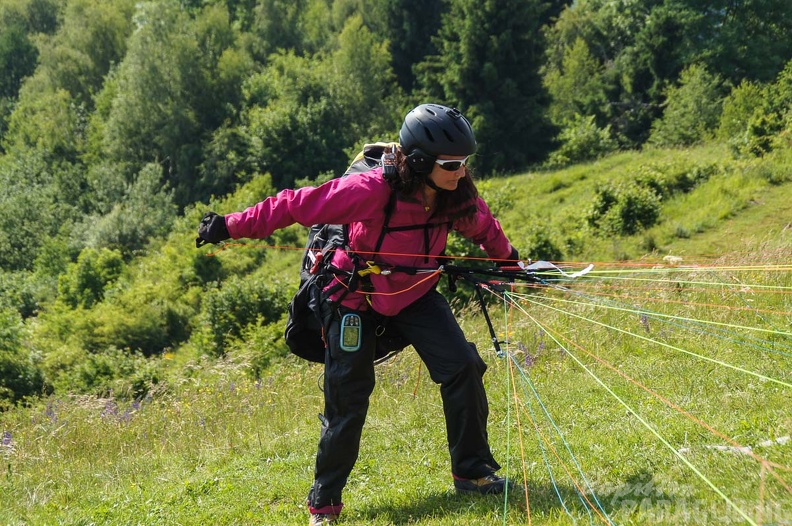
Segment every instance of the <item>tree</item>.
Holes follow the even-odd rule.
[[[317,59],[299,57],[290,52],[272,55],[268,66],[263,72],[248,79],[244,85],[245,105],[241,117],[246,136],[245,142],[250,145],[249,153],[254,170],[271,173],[274,184],[279,188],[290,187],[296,178],[313,177],[330,169],[341,169],[348,161],[344,148],[348,147],[355,141],[349,137],[349,121],[345,116],[341,102],[330,95],[331,73],[326,64]]]
[[[23,79],[34,72],[39,52],[29,38],[26,28],[22,21],[14,21],[0,26],[0,99],[15,99]]]
[[[202,162],[202,140],[235,111],[232,105],[242,79],[246,74],[249,62],[233,51],[236,38],[225,10],[218,7],[208,7],[193,21],[175,0],[142,4],[135,16],[137,30],[129,40],[129,50],[110,83],[105,83],[113,100],[104,106],[107,118],[91,124],[102,137],[101,148],[107,158],[125,167],[129,181],[146,163],[161,162],[164,183],[168,182],[173,190],[175,201],[180,207],[204,197],[207,190],[197,183],[197,168]]]
[[[72,308],[89,308],[103,299],[105,290],[119,278],[123,269],[123,258],[119,252],[106,249],[86,249],[81,252],[76,262],[69,265],[65,273],[60,276],[58,287],[60,299]]]
[[[476,168],[484,172],[515,170],[542,159],[548,151],[553,133],[546,116],[547,95],[542,85],[539,70],[543,47],[541,29],[545,5],[537,0],[451,0],[449,11],[442,16],[442,26],[435,41],[439,54],[428,58],[423,65],[423,86],[432,95],[453,106],[458,106],[471,119],[480,147],[475,160]]]
[[[653,123],[649,142],[663,146],[687,146],[711,137],[718,125],[722,110],[721,78],[711,74],[703,66],[693,65],[683,71],[680,77],[679,86],[672,87],[668,90],[666,107],[662,117]]]
[[[549,109],[549,114],[554,123],[560,126],[566,122],[579,116],[605,116],[607,105],[606,84],[604,78],[604,67],[590,52],[587,44],[582,38],[578,37],[572,46],[564,50],[564,54],[560,67],[550,64],[544,74],[544,82],[552,99]]]
[[[407,91],[411,90],[416,87],[416,77],[413,67],[422,61],[428,56],[438,54],[433,38],[437,33],[441,24],[441,16],[445,8],[445,3],[441,0],[384,0],[377,3],[383,4],[382,29],[390,44],[389,49],[392,56],[392,67],[400,87]]]

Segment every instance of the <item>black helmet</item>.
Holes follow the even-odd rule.
[[[417,149],[433,157],[441,155],[466,156],[475,153],[477,145],[473,131],[469,121],[465,118],[459,110],[436,104],[422,104],[410,111],[406,116],[400,131],[399,138],[402,149],[407,155]]]

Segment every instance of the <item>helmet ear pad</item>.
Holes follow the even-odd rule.
[[[419,148],[413,148],[411,152],[407,156],[407,163],[417,174],[428,174],[432,171],[436,158],[436,157],[428,154]]]

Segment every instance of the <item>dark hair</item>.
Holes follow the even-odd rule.
[[[478,196],[478,192],[468,167],[464,166],[465,176],[459,180],[457,188],[452,191],[442,190],[437,193],[433,217],[449,221],[473,215],[477,211],[476,200]],[[407,156],[398,148],[396,154],[397,177],[393,178],[390,183],[399,200],[415,202],[415,193],[425,185],[428,174],[422,174],[414,170],[407,161]]]

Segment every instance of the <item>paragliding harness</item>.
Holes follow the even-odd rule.
[[[285,336],[286,342],[293,354],[310,361],[320,363],[325,363],[325,343],[323,338],[324,330],[335,309],[349,292],[367,289],[370,285],[367,276],[371,265],[349,248],[348,225],[332,224],[317,224],[310,228],[300,271],[300,287],[289,305]],[[344,176],[365,173],[378,166],[383,166],[383,176],[387,179],[396,175],[395,154],[396,143],[376,143],[365,145],[362,152],[356,156]],[[377,332],[377,345],[374,359],[378,362],[402,350],[409,343],[382,325]],[[385,236],[391,230],[388,226],[396,201],[396,194],[392,192],[385,210],[383,227],[374,250],[375,254],[379,252]],[[344,250],[350,255],[355,263],[353,271],[344,271],[332,265],[331,260],[336,250]],[[328,298],[342,289],[341,295],[331,303]],[[397,229],[427,228],[425,224]]]
[[[334,224],[317,224],[310,228],[300,271],[300,285],[288,308],[288,317],[285,332],[285,340],[292,353],[307,360],[318,363],[325,363],[324,329],[336,314],[337,308],[349,292],[370,290],[369,274],[380,271],[378,265],[355,253],[349,246],[348,225]],[[508,268],[486,269],[444,264],[438,269],[448,276],[450,291],[455,291],[457,281],[461,280],[474,286],[496,351],[500,354],[500,343],[495,334],[482,293],[483,289],[500,290],[505,283],[520,281],[545,285],[554,280],[545,276],[557,276],[563,279],[576,279],[591,270],[593,264],[572,275],[548,261],[532,262],[527,265],[520,262],[518,266]],[[366,144],[363,150],[353,161],[343,176],[365,173],[378,166],[383,166],[383,178],[395,177],[395,157],[392,152],[398,145],[394,143]],[[384,319],[377,331],[375,363],[381,363],[410,344],[400,334],[388,327]],[[389,222],[396,203],[396,195],[392,191],[385,209],[383,226],[374,251],[375,256],[379,252],[387,232],[429,228],[452,223],[426,224],[389,227]],[[342,270],[331,264],[335,250],[344,250],[354,260],[354,269],[350,271]],[[400,267],[388,267],[388,271],[415,273],[420,269]],[[328,298],[340,291],[340,295],[331,302]]]

